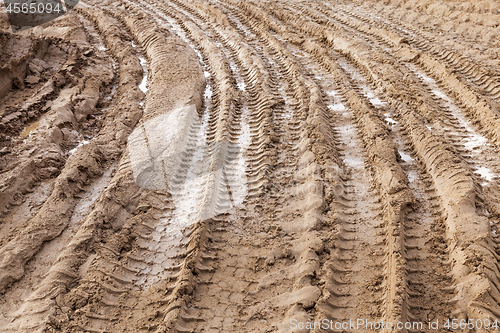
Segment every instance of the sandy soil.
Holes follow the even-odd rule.
[[[137,0],[99,1],[87,0],[59,19],[13,34],[3,17],[0,31],[0,332],[373,332],[369,329],[292,328],[291,322],[346,321],[360,319],[373,322],[423,322],[424,329],[396,329],[383,332],[431,332],[426,323],[439,319],[439,332],[457,331],[443,327],[446,320],[500,321],[500,239],[498,234],[500,211],[500,6],[498,1],[361,0],[303,1],[172,0],[168,1]],[[500,332],[497,328],[474,328],[462,332]]]

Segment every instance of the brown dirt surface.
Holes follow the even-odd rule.
[[[0,12],[0,332],[312,332],[500,332],[500,143],[500,3],[493,0],[289,0],[165,0],[84,0],[70,12],[53,21],[13,34],[4,12]],[[333,327],[351,321],[412,324],[403,328]],[[474,323],[467,328],[445,327],[445,322]],[[427,324],[439,320],[439,327],[432,329]]]

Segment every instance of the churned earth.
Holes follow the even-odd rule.
[[[74,10],[51,22],[13,34],[4,16],[0,30],[0,332],[372,332],[368,329],[293,328],[291,322],[346,321],[360,319],[373,322],[423,322],[452,319],[486,323],[500,320],[500,47],[500,5],[498,1],[362,0],[248,0],[128,0],[104,1],[82,0]],[[430,332],[426,325],[423,329],[394,329],[386,332]],[[499,328],[473,328],[467,332],[499,332]],[[441,326],[439,332],[455,331]]]

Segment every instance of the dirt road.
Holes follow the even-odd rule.
[[[500,332],[500,270],[499,259],[500,177],[500,6],[497,1],[438,1],[418,0],[350,1],[122,0],[105,2],[85,0],[69,13],[49,23],[13,34],[7,22],[2,21],[0,83],[0,332],[374,332],[367,326],[308,327],[306,323],[342,323],[359,320],[375,323],[411,323],[412,327],[378,329],[382,332],[456,332],[445,321],[474,322],[461,332]],[[431,330],[427,323],[439,320],[439,329]]]

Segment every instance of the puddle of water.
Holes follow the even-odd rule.
[[[147,66],[147,62],[145,58],[141,57],[139,57],[141,65],[143,69],[143,73],[144,72],[142,81],[139,87],[145,94],[148,90],[147,85],[148,71]]]
[[[22,133],[20,133],[20,137],[23,138],[24,138],[29,135],[38,127],[39,121],[37,121],[26,127]]]
[[[140,84],[139,83],[139,88],[142,92],[146,94],[148,89],[147,84],[148,74],[147,63],[148,65],[147,61],[144,57],[140,56],[139,57],[140,63],[143,69],[143,78]],[[133,48],[137,48],[137,45],[132,40],[131,44]]]

